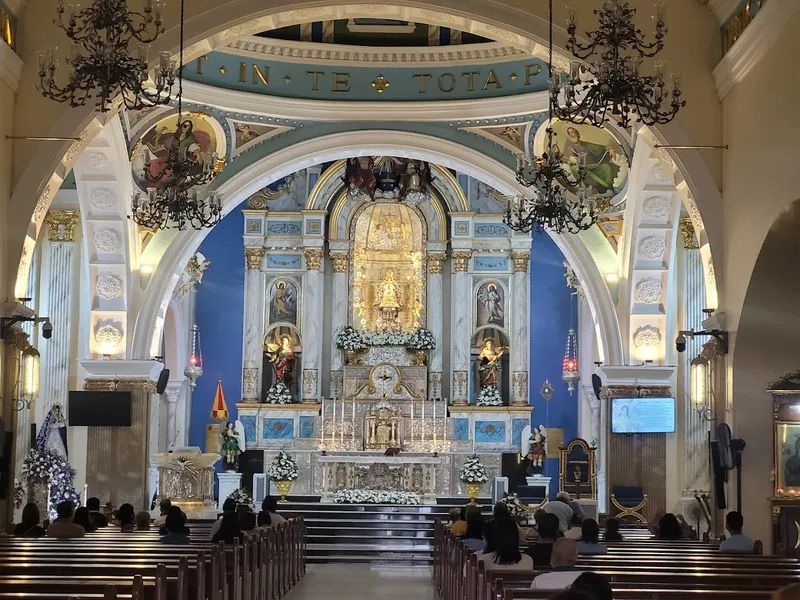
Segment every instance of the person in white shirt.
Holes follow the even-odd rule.
[[[531,585],[531,589],[564,589],[569,588],[582,572],[575,567],[578,559],[577,541],[565,538],[560,538],[554,542],[551,562],[553,571],[536,576]]]
[[[547,513],[556,515],[559,520],[559,528],[562,533],[568,532],[569,527],[569,523],[574,513],[572,509],[569,505],[570,498],[567,492],[562,491],[557,494],[555,501],[547,503],[544,507],[544,509]]]
[[[753,553],[754,549],[754,540],[742,533],[743,525],[743,517],[741,513],[737,511],[732,511],[726,514],[726,528],[731,535],[725,540],[720,543],[719,549],[721,552],[742,553]]]
[[[581,539],[582,535],[582,528],[581,530],[582,521],[581,517],[574,513],[570,520],[570,527],[568,531],[564,534],[564,537],[578,541]]]

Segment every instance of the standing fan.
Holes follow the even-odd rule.
[[[718,458],[719,467],[726,471],[736,470],[737,474],[737,484],[736,488],[737,498],[737,511],[741,512],[742,482],[742,452],[747,445],[743,439],[734,439],[730,427],[725,423],[720,423],[717,427],[717,447],[719,459]],[[715,469],[715,478],[717,477],[716,468]]]

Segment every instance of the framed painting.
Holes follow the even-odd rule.
[[[776,496],[791,496],[800,495],[800,422],[794,422],[776,421],[775,426],[775,460]]]
[[[295,280],[284,278],[279,278],[274,280],[269,286],[268,295],[269,308],[268,312],[270,324],[279,323],[284,323],[297,325],[298,313],[298,289]]]

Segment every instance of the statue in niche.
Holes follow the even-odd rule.
[[[399,331],[398,315],[401,307],[399,300],[396,283],[394,277],[394,272],[390,270],[385,275],[381,285],[380,300],[378,304],[380,315],[379,329],[386,331]]]
[[[343,180],[349,189],[350,196],[357,196],[360,194],[365,194],[373,199],[377,181],[373,172],[374,164],[372,157],[358,157],[348,159]]]
[[[287,334],[280,335],[279,344],[266,344],[266,353],[270,362],[272,363],[275,374],[275,381],[284,383],[288,388],[294,381],[293,375],[296,362],[296,355],[292,347],[292,341],[291,336]]]
[[[547,454],[547,436],[545,427],[543,426],[535,427],[529,440],[529,449],[527,455],[529,461],[528,472],[529,475],[539,475],[543,473]]]
[[[500,377],[501,367],[501,359],[508,347],[502,346],[495,346],[494,340],[490,338],[484,339],[482,349],[477,358],[477,366],[480,385],[480,389],[491,387],[497,388]]]
[[[62,414],[60,404],[55,404],[48,412],[38,434],[35,445],[37,450],[42,453],[50,453],[55,454],[65,459],[68,459],[67,442],[67,424]]]

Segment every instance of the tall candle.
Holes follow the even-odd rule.
[[[433,422],[432,432],[432,436],[433,442],[435,447],[437,437],[437,433],[436,428],[437,428],[436,413],[436,400],[434,397],[432,407],[433,411],[432,424]]]
[[[447,437],[447,411],[448,401],[446,397],[444,400],[444,414],[443,418],[444,426],[443,439],[446,443]]]
[[[345,399],[346,398],[342,397],[341,412],[341,423],[340,440],[343,445],[344,434],[345,406]]]
[[[356,417],[356,401],[354,396],[353,400],[352,421],[352,442],[356,441],[355,440]]]
[[[325,436],[324,432],[325,416],[325,398],[321,396],[320,402],[321,400],[321,423],[320,430],[323,447],[324,447]]]
[[[332,399],[333,407],[333,411],[331,432],[332,436],[331,441],[334,442],[335,440],[336,418],[336,399],[334,396]]]
[[[83,503],[83,507],[87,505],[88,495],[88,483],[84,483]]]
[[[425,436],[425,406],[426,402],[424,398],[423,398],[422,402],[421,415],[421,424],[422,430],[420,440],[422,442],[424,442]]]
[[[410,417],[409,436],[412,443],[413,441],[413,436],[414,414],[414,402],[412,398],[410,409]]]
[[[46,505],[47,515],[47,519],[50,519],[51,501],[51,484],[52,483],[48,482],[47,491],[47,500]]]

